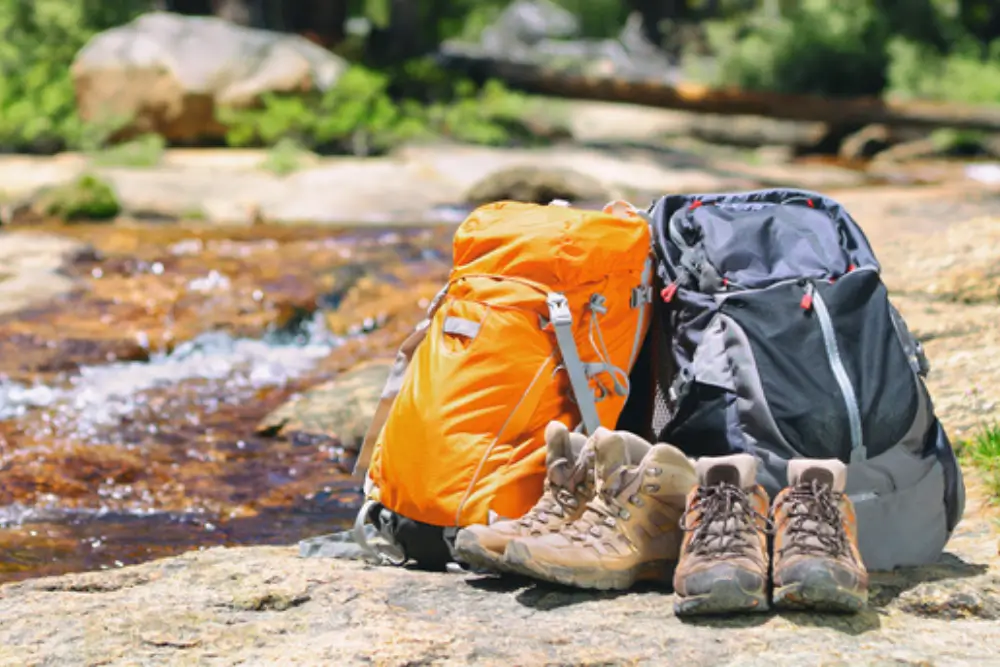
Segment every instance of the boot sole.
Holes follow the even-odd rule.
[[[711,592],[696,596],[678,597],[674,604],[674,612],[678,616],[708,615],[747,612],[764,612],[769,609],[765,590],[747,591],[737,581],[728,579],[721,579],[712,585]]]
[[[484,548],[477,540],[468,538],[461,532],[456,539],[454,550],[457,559],[475,569],[483,571],[502,572],[507,571],[502,560],[503,555]]]
[[[659,560],[646,563],[622,570],[610,570],[592,567],[578,568],[567,566],[543,563],[533,559],[528,548],[516,542],[512,542],[507,545],[504,557],[504,563],[509,570],[535,579],[583,589],[604,590],[627,590],[639,581],[651,581],[670,582],[676,562],[669,560]]]
[[[817,571],[811,573],[801,581],[775,588],[773,595],[773,603],[776,608],[794,611],[807,610],[825,612],[858,613],[867,606],[868,595],[867,591],[852,591],[839,586],[828,572]]]

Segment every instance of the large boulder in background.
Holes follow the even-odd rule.
[[[481,38],[484,48],[488,51],[503,53],[514,44],[533,45],[548,39],[568,39],[580,37],[580,20],[571,12],[549,0],[516,0],[505,9],[493,24],[485,29]]]
[[[212,17],[193,17],[157,11],[140,17],[130,23],[99,33],[78,54],[71,69],[81,118],[97,123],[115,120],[127,123],[124,134],[158,133],[173,141],[190,142],[222,136],[226,130],[215,118],[215,108],[222,106],[244,108],[256,104],[265,92],[291,93],[328,90],[347,67],[346,61],[302,37],[243,27]]]
[[[518,165],[496,171],[471,186],[464,197],[464,203],[471,206],[477,206],[492,202],[509,200],[545,204],[557,199],[586,204],[601,204],[613,198],[613,193],[602,183],[590,176],[571,169],[551,166]]]

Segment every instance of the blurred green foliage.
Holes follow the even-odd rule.
[[[1000,1],[985,0],[677,0],[674,14],[658,24],[672,47],[689,29],[702,36],[698,51],[710,55],[712,82],[749,88],[834,95],[880,94],[982,103],[1000,102]],[[454,0],[406,5],[396,0],[347,0],[349,16],[366,16],[372,29],[365,35],[349,34],[336,50],[355,62],[333,90],[313,97],[269,96],[257,110],[218,111],[229,130],[226,141],[232,146],[275,145],[286,139],[278,155],[292,154],[288,146],[319,152],[379,153],[403,141],[442,136],[459,141],[492,144],[539,141],[530,128],[531,99],[491,81],[481,87],[436,67],[425,55],[444,39],[474,39],[501,14],[509,0]],[[76,112],[69,67],[77,51],[97,32],[126,22],[149,8],[149,0],[0,0],[0,151],[50,152],[70,148],[100,153],[104,162],[137,165],[155,164],[163,150],[162,142],[146,136],[111,152],[108,140],[130,119],[107,119],[99,124],[83,125]],[[578,16],[583,37],[606,38],[618,35],[630,10],[665,6],[650,0],[555,0]],[[402,23],[392,12],[405,5],[413,18]]]
[[[76,146],[101,142],[85,129],[77,116],[69,67],[76,53],[97,32],[127,22],[143,10],[148,3],[138,0],[116,0],[112,2],[97,0],[0,0],[0,150],[52,151],[68,144]]]
[[[738,12],[704,22],[708,40],[719,60],[714,82],[751,89],[843,96],[889,93],[893,95],[975,103],[1000,103],[1000,2],[973,0],[777,0],[758,3],[752,11]]]
[[[75,180],[65,184],[51,188],[40,195],[36,204],[44,215],[70,221],[91,221],[112,219],[120,213],[121,207],[116,194],[111,186],[100,178],[91,174],[84,174]]]

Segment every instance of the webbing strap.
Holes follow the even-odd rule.
[[[550,317],[549,321],[555,334],[563,365],[567,372],[573,393],[576,400],[587,435],[593,435],[600,425],[593,394],[587,380],[586,371],[578,353],[572,330],[572,315],[565,294],[553,292],[547,295],[547,303]]]
[[[641,284],[634,293],[632,304],[634,308],[639,308],[639,313],[636,328],[632,351],[630,355],[628,368],[631,371],[637,358],[643,341],[645,308],[646,304],[652,302],[652,290],[651,283],[653,267],[652,257],[647,257],[641,278]]]

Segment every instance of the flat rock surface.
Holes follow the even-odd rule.
[[[32,232],[4,232],[0,237],[0,315],[15,312],[36,303],[43,302],[67,293],[73,289],[73,280],[60,270],[72,257],[85,251],[87,244],[58,235]]]
[[[572,170],[596,182],[613,197],[633,197],[640,205],[665,192],[694,192],[771,186],[794,181],[814,189],[853,187],[866,182],[864,174],[836,166],[749,162],[731,151],[717,149],[704,154],[685,146],[570,145],[539,149],[495,148],[458,145],[409,146],[389,156],[372,158],[336,157],[303,160],[302,169],[281,177],[260,168],[267,156],[266,151],[171,150],[157,166],[140,168],[97,166],[86,155],[68,154],[56,157],[0,156],[0,199],[23,199],[43,187],[68,182],[90,169],[113,186],[127,214],[169,218],[199,217],[214,222],[246,223],[258,216],[270,221],[286,223],[346,223],[419,222],[435,218],[435,207],[465,203],[473,186],[497,172],[527,166],[542,170]]]
[[[298,558],[294,548],[212,549],[114,571],[40,579],[0,588],[0,665],[16,667],[74,664],[101,665],[666,665],[934,665],[997,665],[996,648],[1000,643],[1000,564],[997,557],[997,536],[974,484],[967,514],[939,565],[873,575],[871,609],[856,616],[772,614],[683,622],[673,615],[671,594],[651,588],[618,595],[539,586],[522,579],[463,574],[440,574],[366,566],[355,562]]]

